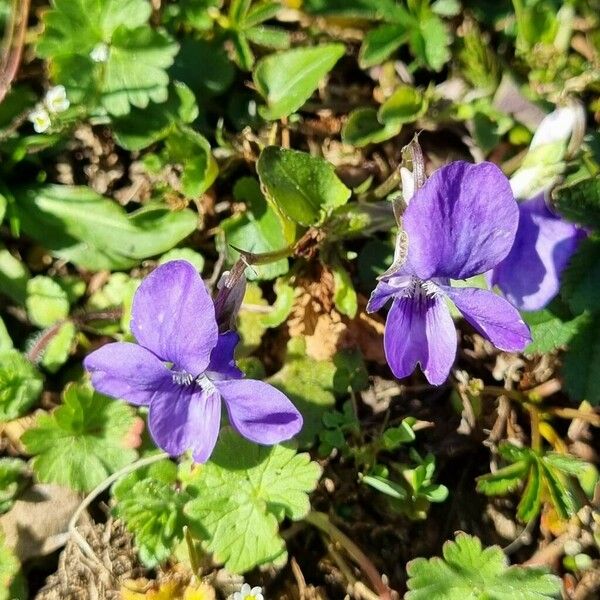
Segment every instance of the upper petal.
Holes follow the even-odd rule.
[[[235,349],[240,339],[238,334],[232,331],[230,331],[219,335],[217,344],[212,351],[209,364],[207,369],[210,373],[211,379],[239,379],[243,377],[242,371],[236,366],[234,355]]]
[[[379,280],[369,299],[367,306],[367,312],[375,312],[381,309],[386,303],[410,284],[410,277],[393,276]]]
[[[403,216],[404,228],[408,235],[408,263],[419,278],[427,280],[436,277],[462,279],[485,272],[497,265],[509,252],[514,240],[518,224],[518,210],[508,180],[498,167],[488,162],[475,165],[460,161],[438,169],[415,194]]]
[[[220,429],[221,399],[217,389],[208,392],[194,386],[182,386],[166,383],[161,389],[156,391],[151,401],[148,422],[150,434],[158,446],[172,456],[178,456],[191,449],[195,462],[206,462],[214,449]]]
[[[455,328],[449,311],[442,296],[430,297],[407,297],[395,298],[387,319],[384,336],[384,346],[387,360],[395,376],[401,378],[410,375],[419,363],[428,381],[436,386],[442,384],[448,376],[455,358],[457,341]]]
[[[171,375],[168,369],[154,354],[142,347],[131,343],[121,342],[106,344],[90,354],[84,360],[84,367],[90,373],[93,387],[98,391],[107,395],[125,400],[136,405],[148,405],[155,390],[171,379]]]
[[[199,375],[205,370],[209,363],[211,351],[216,346],[218,333],[213,302],[201,278],[193,265],[186,261],[176,260],[161,265],[145,278],[134,296],[132,311],[131,330],[139,343],[150,350],[164,361],[172,362],[179,370],[184,370],[193,375]]]
[[[278,443],[291,438],[299,432],[302,427],[303,421],[302,416],[287,397],[281,392],[269,384],[255,380],[244,379],[231,381],[216,381],[215,383],[226,405],[232,426],[244,437],[254,442],[269,445]]]
[[[509,301],[521,310],[532,311],[545,307],[558,293],[560,285],[560,276],[585,234],[583,230],[553,214],[548,208],[543,193],[519,205],[520,213],[519,225],[514,244],[509,254],[492,272],[491,283],[498,286]]]
[[[445,287],[444,290],[467,320],[476,330],[489,340],[499,349],[512,352],[521,351],[530,343],[531,337],[529,329],[522,319],[518,311],[505,299],[487,290],[472,288],[455,288]]]

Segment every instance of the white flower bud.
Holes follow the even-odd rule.
[[[62,85],[57,85],[48,90],[44,98],[44,103],[47,109],[51,113],[58,113],[63,112],[69,108],[70,103],[66,95],[66,88]]]
[[[46,109],[42,107],[37,107],[29,114],[28,119],[33,125],[34,130],[38,133],[42,133],[49,129],[51,124],[51,120],[49,115]]]

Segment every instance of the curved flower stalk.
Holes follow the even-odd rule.
[[[450,279],[466,279],[494,268],[509,252],[514,240],[518,223],[518,209],[507,179],[495,165],[488,163],[474,165],[463,162],[455,162],[437,170],[423,186],[415,191],[402,218],[404,231],[408,236],[408,251],[406,261],[381,278],[369,301],[368,311],[378,311],[389,299],[393,302],[387,318],[384,336],[384,346],[387,360],[394,374],[400,378],[410,375],[418,363],[430,383],[438,385],[445,381],[455,360],[457,339],[453,321],[446,300],[451,300],[469,323],[482,335],[503,351],[521,351],[530,340],[529,331],[516,309],[506,300],[487,290],[465,287],[451,288]]]
[[[157,445],[171,455],[178,456],[190,449],[195,462],[205,462],[210,457],[220,431],[221,401],[226,406],[231,424],[240,434],[253,442],[270,445],[289,439],[301,430],[302,417],[285,395],[264,382],[246,379],[235,364],[234,351],[239,339],[235,332],[219,333],[214,304],[200,276],[189,262],[179,260],[169,262],[155,269],[138,288],[133,301],[131,329],[138,343],[119,342],[107,344],[86,357],[83,364],[90,373],[93,385],[98,391],[138,406],[149,406],[148,422],[151,435]]]
[[[514,245],[508,255],[489,275],[490,284],[498,286],[507,299],[521,310],[532,311],[543,309],[559,292],[561,275],[579,244],[586,235],[584,230],[564,220],[549,208],[548,193],[564,170],[564,159],[570,139],[580,140],[585,126],[585,114],[581,105],[575,104],[556,110],[545,117],[535,134],[522,166],[513,176],[510,181],[515,197],[527,199],[519,204],[520,218]]]

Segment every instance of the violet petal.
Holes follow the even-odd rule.
[[[384,346],[387,360],[395,376],[401,378],[410,375],[419,362],[428,381],[436,386],[442,384],[448,376],[456,355],[457,338],[453,320],[442,296],[424,298],[420,297],[415,298],[406,296],[395,299],[388,315],[384,336]]]
[[[178,456],[191,449],[195,462],[206,462],[213,451],[220,429],[221,399],[217,390],[207,392],[197,387],[176,385],[171,383],[156,390],[150,406],[148,421],[150,434],[158,446],[172,456]]]
[[[150,403],[154,390],[171,380],[171,372],[154,354],[142,347],[135,344],[124,342],[106,344],[88,355],[84,360],[84,368],[90,372],[92,384],[97,391],[113,397],[122,399],[134,405],[146,405]]]
[[[255,380],[242,379],[235,381],[216,381],[215,383],[226,405],[231,424],[242,436],[254,442],[269,445],[278,443],[291,438],[299,432],[302,427],[303,421],[302,416],[287,397],[281,392],[269,384]]]
[[[404,228],[408,235],[408,264],[419,278],[426,280],[436,277],[463,279],[488,271],[499,263],[510,251],[518,227],[518,208],[513,196],[508,180],[498,167],[488,162],[475,165],[459,161],[438,169],[414,195],[404,215]]]
[[[173,363],[176,369],[185,371],[193,375],[199,375],[205,370],[209,363],[211,351],[216,346],[218,333],[213,302],[200,276],[193,265],[186,261],[176,260],[161,265],[145,278],[134,296],[132,311],[131,329],[138,343],[150,350],[164,361]]]
[[[457,288],[443,287],[445,291],[468,322],[482,335],[490,341],[498,348],[505,351],[516,352],[521,351],[532,341],[529,329],[522,319],[517,309],[506,300],[490,291],[476,288]]]
[[[509,301],[521,310],[532,311],[544,308],[558,293],[560,286],[560,276],[585,234],[583,230],[553,214],[548,208],[543,193],[519,205],[520,213],[519,226],[513,247],[508,255],[492,272],[491,283],[498,286]]]
[[[238,333],[231,331],[219,335],[217,343],[211,354],[210,362],[207,369],[211,374],[211,379],[239,379],[243,377],[242,371],[236,366],[234,356],[235,349],[240,339]]]

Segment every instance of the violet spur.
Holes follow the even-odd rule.
[[[92,385],[100,392],[138,406],[148,406],[148,429],[157,445],[172,456],[178,456],[190,449],[195,462],[206,462],[213,451],[220,429],[222,400],[226,407],[231,425],[244,437],[256,443],[270,445],[289,439],[299,432],[302,426],[302,416],[282,392],[263,382],[245,378],[235,363],[234,351],[239,339],[234,331],[219,333],[214,304],[200,276],[192,265],[186,261],[176,260],[160,266],[144,279],[133,299],[131,329],[138,343],[118,342],[106,344],[86,357],[84,365],[91,375]]]
[[[488,290],[468,287],[450,287],[451,280],[463,280],[489,271],[507,256],[513,244],[518,226],[519,212],[507,178],[494,164],[488,162],[476,165],[458,161],[438,169],[412,197],[402,218],[403,228],[408,237],[408,252],[404,263],[386,272],[371,295],[367,309],[371,312],[379,310],[391,299],[392,305],[388,314],[384,334],[384,347],[387,360],[395,376],[401,378],[410,375],[419,363],[429,382],[436,385],[443,383],[448,376],[456,356],[457,336],[447,300],[451,300],[469,323],[482,335],[500,349],[507,351],[522,351],[531,340],[529,330],[516,309],[505,299]]]

